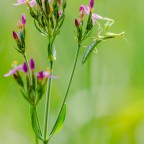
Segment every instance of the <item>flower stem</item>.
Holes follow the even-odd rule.
[[[37,110],[35,102],[34,103],[33,107],[34,111],[34,121],[35,129],[37,130],[37,126],[38,126],[38,128],[40,131],[41,133],[41,129],[39,120],[37,112]],[[32,76],[29,65],[28,59],[26,53],[24,53],[24,56],[23,54],[25,60],[28,67],[28,73],[31,87],[32,85]],[[38,144],[38,131],[37,131],[35,133],[35,138],[36,144]]]
[[[36,138],[35,136],[36,140],[36,144],[38,144],[38,139],[37,134],[35,134]]]
[[[48,121],[49,117],[50,105],[50,100],[51,90],[52,80],[53,79],[49,78],[47,86],[46,99],[45,109],[44,120],[44,140],[46,140],[48,131]],[[51,70],[50,75],[52,75],[53,71],[53,61],[50,61],[50,68]]]
[[[26,53],[23,54],[25,60],[28,67],[28,73],[30,81],[30,85],[32,85],[32,76],[30,70],[28,59]]]
[[[34,111],[34,126],[36,131],[35,132],[35,138],[36,144],[38,144],[38,136],[37,123],[38,117],[37,116],[37,112],[35,104],[33,107]]]
[[[42,132],[39,119],[37,109],[35,106],[36,114],[36,120],[38,128],[41,134],[42,134]]]
[[[66,101],[70,88],[71,84],[74,74],[77,62],[80,49],[81,46],[79,42],[78,47],[76,53],[76,54],[73,66],[71,75],[69,81],[67,89],[64,97],[62,105],[57,118],[52,130],[52,132],[55,127],[55,125],[56,125],[58,120],[60,116]]]

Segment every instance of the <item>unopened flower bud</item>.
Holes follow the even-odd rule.
[[[14,31],[13,32],[13,37],[15,40],[19,40],[17,39],[19,38],[17,33]]]
[[[35,69],[35,64],[33,59],[31,59],[30,62],[30,69],[33,70]]]
[[[94,6],[94,0],[90,0],[90,5],[89,3],[90,8],[91,12]]]
[[[24,73],[27,73],[28,71],[28,67],[26,63],[23,64],[23,69]]]
[[[26,24],[26,18],[24,14],[22,14],[21,21],[22,21],[22,25],[25,26]]]
[[[17,25],[19,30],[21,30],[23,27],[23,25],[21,21],[18,21]]]
[[[61,7],[62,1],[63,0],[58,0],[59,7],[60,5]]]
[[[53,7],[51,5],[50,7],[50,13],[54,12],[53,11]]]
[[[80,17],[79,15],[80,19],[81,20],[82,20],[84,15],[84,7],[82,6],[81,5],[79,10],[80,12]]]
[[[78,27],[79,26],[79,22],[76,18],[75,20],[75,26]]]

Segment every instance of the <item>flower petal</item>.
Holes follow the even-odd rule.
[[[37,3],[36,2],[35,0],[31,0],[29,3],[31,7],[35,7],[33,6]]]
[[[93,13],[92,16],[93,18],[98,19],[103,19],[103,17],[95,13]]]
[[[24,4],[28,1],[26,0],[17,0],[17,3],[13,5],[19,5]]]
[[[7,77],[13,74],[15,74],[19,69],[19,71],[23,71],[23,65],[19,65],[21,66],[17,66],[15,67],[7,73],[3,75],[5,76],[3,77]]]
[[[26,4],[28,2],[30,6],[31,7],[32,7],[36,4],[36,0],[31,0],[29,3],[28,0],[17,0],[17,3],[13,5],[17,5]]]
[[[54,78],[54,79],[59,77],[57,76],[51,76],[49,71],[40,71],[37,75],[38,80],[43,80],[45,78]]]

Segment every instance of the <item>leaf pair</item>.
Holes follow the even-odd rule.
[[[65,120],[66,114],[66,105],[65,103],[64,107],[63,107],[61,112],[57,119],[55,124],[51,131],[49,136],[47,140],[46,141],[49,141],[51,137],[59,132],[62,128]],[[37,116],[36,109],[35,107],[31,107],[31,112],[30,110],[31,114],[31,121],[33,130],[40,140],[45,141],[44,138],[43,140],[42,132],[40,126],[38,122]]]

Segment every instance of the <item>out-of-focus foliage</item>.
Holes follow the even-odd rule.
[[[102,0],[104,1],[98,0],[95,3],[95,11],[99,14],[114,19],[115,23],[111,31],[118,32],[125,31],[128,42],[122,39],[117,39],[111,40],[101,43],[98,47],[98,54],[94,53],[84,66],[81,65],[82,55],[85,49],[81,49],[81,56],[79,57],[79,61],[67,102],[67,115],[65,124],[63,130],[52,139],[51,143],[68,144],[144,144],[144,139],[143,135],[144,131],[144,51],[143,47],[144,43],[143,37],[144,29],[143,9],[144,1],[142,0],[133,1],[129,0]],[[23,64],[23,59],[19,53],[14,49],[15,43],[12,37],[12,31],[16,29],[16,24],[22,13],[25,13],[27,17],[27,23],[26,41],[27,51],[29,58],[33,57],[36,61],[37,67],[39,69],[44,69],[48,64],[46,51],[47,43],[47,39],[41,36],[34,26],[31,18],[26,7],[24,6],[13,6],[12,4],[16,2],[16,0],[1,0],[0,3],[0,144],[15,144],[19,143],[24,144],[31,144],[34,139],[30,121],[29,105],[24,100],[20,93],[17,85],[13,78],[14,77],[4,78],[3,76],[11,67],[12,60],[16,60]],[[76,49],[76,45],[74,37],[74,18],[79,16],[78,15],[79,4],[86,4],[90,1],[86,0],[72,1],[68,0],[68,4],[66,12],[66,19],[60,35],[56,42],[57,56],[57,60],[54,67],[54,74],[59,75],[59,79],[53,81],[51,123],[52,124],[56,117],[67,85]],[[42,124],[43,122],[43,114],[44,106],[42,101],[39,106],[39,115]]]

